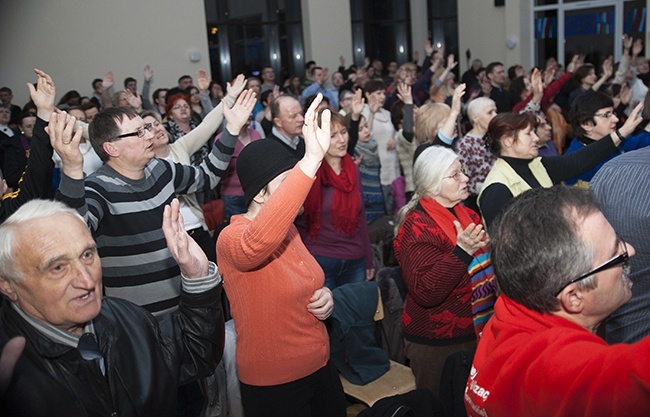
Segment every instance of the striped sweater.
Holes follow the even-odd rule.
[[[432,345],[441,345],[471,340],[475,338],[472,318],[471,303],[472,287],[467,269],[473,258],[453,243],[435,221],[419,205],[406,216],[394,241],[395,253],[403,272],[403,279],[408,290],[403,312],[402,325],[405,339],[416,343]],[[468,210],[472,219],[476,224],[480,224],[480,219],[475,212]]]
[[[154,158],[144,167],[144,178],[135,180],[124,177],[107,164],[83,180],[75,180],[63,175],[57,198],[77,210],[85,219],[97,243],[102,262],[103,281],[106,295],[128,300],[145,308],[156,315],[175,310],[178,306],[180,294],[180,270],[167,247],[161,227],[164,207],[177,195],[206,191],[216,186],[228,166],[237,137],[226,132],[220,141],[213,147],[212,151],[199,167],[171,163],[165,160]]]

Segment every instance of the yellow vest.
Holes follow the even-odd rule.
[[[505,185],[514,197],[532,188],[529,184],[517,174],[515,170],[502,158],[498,158],[495,162],[490,172],[484,182],[478,197],[479,207],[482,193],[490,184],[501,184]],[[528,165],[533,175],[542,187],[549,188],[553,186],[553,183],[541,161],[541,157],[535,157]]]

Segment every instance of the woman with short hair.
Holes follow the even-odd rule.
[[[490,150],[497,158],[492,169],[486,178],[478,198],[478,202],[485,225],[488,229],[505,204],[511,199],[531,188],[543,187],[547,188],[587,171],[616,150],[623,140],[633,132],[642,119],[637,117],[642,108],[641,103],[634,110],[624,125],[618,130],[610,134],[593,144],[574,153],[553,157],[538,157],[538,138],[535,132],[538,123],[536,117],[529,113],[516,114],[510,113],[500,114],[493,118],[488,127],[488,141]]]
[[[485,136],[489,123],[497,115],[497,110],[495,102],[489,98],[485,97],[480,97],[471,101],[467,107],[467,115],[472,126],[471,130],[467,132],[465,136],[460,139],[456,145],[456,150],[469,178],[469,183],[468,183],[470,195],[465,203],[478,212],[477,200],[479,192],[487,175],[488,175],[496,158],[490,153],[485,144]]]

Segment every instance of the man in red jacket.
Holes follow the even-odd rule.
[[[620,239],[598,208],[591,192],[560,186],[531,190],[514,199],[491,228],[492,260],[502,294],[497,301],[494,315],[486,325],[476,353],[465,393],[466,408],[470,416],[647,416],[650,409],[650,336],[635,344],[608,345],[595,334],[600,323],[615,310],[630,299],[632,283],[627,276],[627,260],[636,253],[633,247]]]

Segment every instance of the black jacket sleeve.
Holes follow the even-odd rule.
[[[348,128],[348,135],[349,139],[348,143],[347,152],[352,156],[354,156],[354,152],[356,145],[358,141],[358,134],[360,119],[355,121],[355,120],[350,119],[350,124]]]
[[[496,183],[490,185],[486,188],[482,192],[479,204],[485,227],[489,233],[490,226],[506,204],[509,201],[513,198],[513,196],[509,189],[503,184]]]
[[[562,181],[578,176],[591,169],[608,156],[618,149],[614,144],[611,135],[609,135],[584,148],[576,152],[554,157],[543,157],[541,161],[548,173],[553,183],[556,184]]]
[[[6,215],[9,216],[25,203],[30,200],[39,198],[44,199],[51,198],[52,193],[51,188],[54,165],[52,158],[53,150],[50,144],[49,137],[44,129],[48,123],[38,117],[34,129],[30,151],[30,155],[24,172],[16,190],[12,193],[7,194],[3,198],[2,204],[5,208]]]

